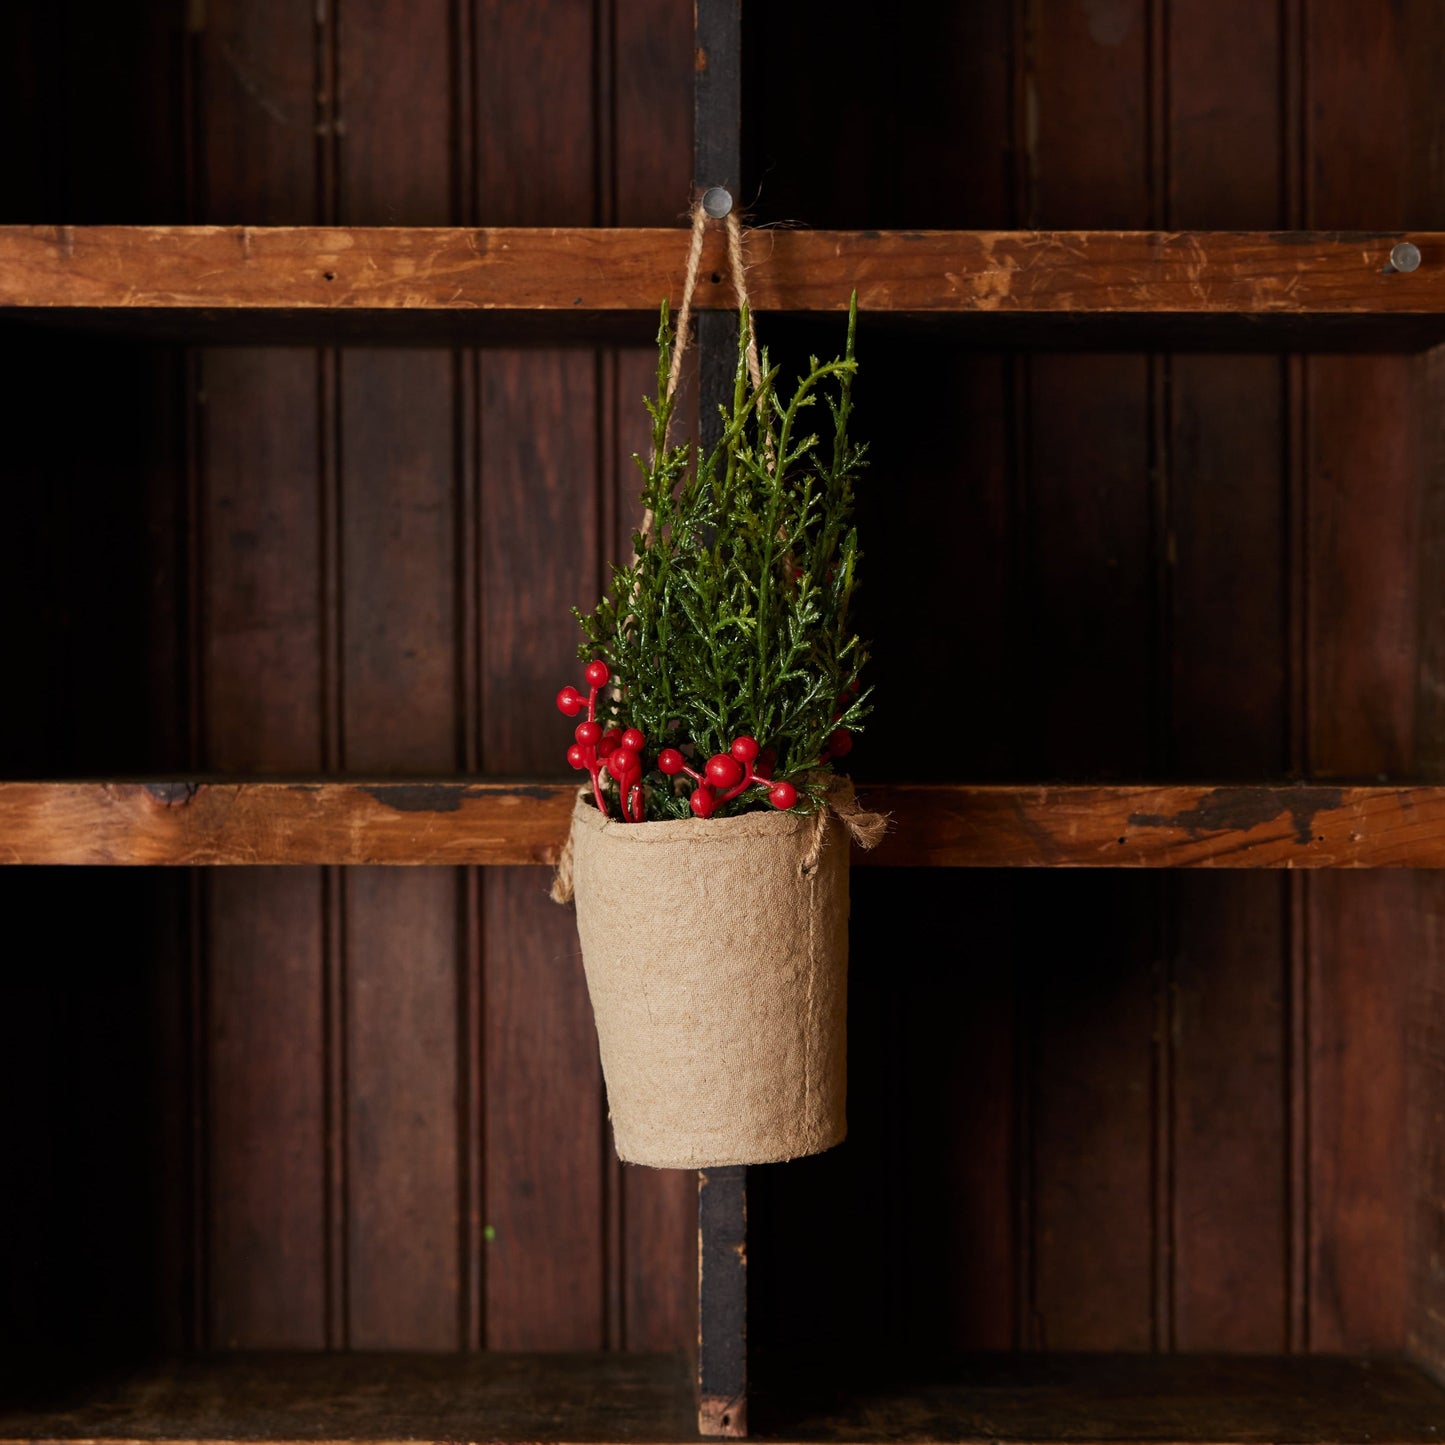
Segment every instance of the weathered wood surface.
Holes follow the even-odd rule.
[[[966,1356],[942,1370],[864,1362],[817,1373],[790,1370],[782,1387],[758,1398],[757,1438],[775,1441],[1104,1442],[1278,1445],[1437,1445],[1445,1392],[1422,1372],[1401,1362],[1330,1357],[1087,1355]],[[28,1408],[0,1411],[0,1445],[80,1439],[106,1445],[145,1441],[511,1442],[695,1441],[691,1391],[682,1357],[628,1354],[318,1354],[235,1354],[161,1367]]]
[[[1445,869],[1445,786],[1338,786],[1325,784],[1105,786],[920,784],[862,786],[864,802],[892,816],[890,834],[874,853],[855,853],[859,864],[884,867]],[[360,865],[554,864],[564,841],[574,787],[564,782],[360,781],[0,782],[0,863],[110,865]]]
[[[748,1168],[739,1166],[700,1171],[697,1176],[697,1240],[698,1258],[696,1384],[697,1427],[702,1436],[740,1438],[748,1435]],[[741,205],[743,21],[741,0],[698,0],[694,7],[694,76],[693,173],[695,194],[715,186],[725,187]],[[723,411],[731,404],[736,363],[736,323],[728,312],[717,311],[700,316],[697,331],[699,441],[705,449],[715,445]]]
[[[687,247],[686,233],[670,228],[268,227],[0,226],[0,308],[557,311],[567,313],[654,312],[663,296],[679,301]],[[761,311],[844,311],[855,287],[863,310],[920,313],[1094,314],[1431,315],[1445,312],[1445,233],[1409,233],[1423,256],[1418,271],[1393,272],[1389,253],[1406,233],[1142,231],[795,231],[754,231],[747,237],[750,294]],[[714,226],[704,249],[697,306],[727,309],[735,305],[719,226]]]
[[[747,1196],[749,1171],[746,1166],[731,1166],[698,1171],[698,1241],[699,1263],[698,1294],[697,1427],[703,1436],[739,1438],[749,1435],[748,1278]]]

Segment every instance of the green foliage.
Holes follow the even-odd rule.
[[[644,476],[642,503],[655,515],[652,540],[634,535],[635,562],[614,568],[608,595],[591,615],[577,614],[585,636],[579,657],[602,656],[611,666],[615,683],[597,712],[604,726],[638,727],[647,735],[649,818],[687,817],[687,796],[654,768],[658,749],[673,746],[692,754],[695,767],[745,733],[776,753],[774,779],[792,781],[806,797],[798,806],[815,806],[822,780],[816,775],[835,728],[857,729],[870,708],[858,678],[867,654],[847,619],[857,585],[858,543],[851,521],[855,478],[864,464],[863,449],[848,440],[857,298],[853,298],[844,357],[821,364],[815,357],[788,400],[778,392],[777,371],[762,353],[760,387],[750,386],[746,359],[751,318],[741,313],[732,407],[721,407],[722,437],[706,456],[691,442],[668,448],[665,440],[674,403],[665,396],[673,337],[664,303],[659,333],[658,401],[647,403],[653,424],[653,459],[636,458]],[[828,442],[805,426],[817,413],[820,394],[832,415]],[[766,792],[751,789],[719,815],[766,806]]]

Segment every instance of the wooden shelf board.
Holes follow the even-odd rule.
[[[756,1393],[754,1438],[773,1441],[1132,1442],[1136,1445],[1325,1445],[1427,1445],[1445,1430],[1445,1392],[1418,1369],[1401,1362],[1330,1357],[1089,1355],[976,1357],[928,1371],[831,1369],[816,1383],[792,1373]],[[0,1411],[0,1443],[81,1440],[113,1445],[144,1441],[273,1442],[695,1441],[692,1387],[682,1359],[616,1353],[583,1355],[358,1355],[233,1355],[170,1365],[68,1392],[47,1407]]]
[[[0,863],[98,865],[385,864],[393,865],[554,864],[565,836],[576,785],[564,782],[428,780],[0,781]],[[859,792],[868,806],[892,815],[891,833],[873,854],[855,853],[855,862],[872,866],[972,867],[1445,868],[1445,786],[1243,785],[862,785]]]
[[[1408,233],[1424,258],[1414,273],[1393,272],[1389,252],[1407,233],[1116,232],[850,232],[766,230],[749,235],[749,285],[755,305],[763,312],[837,313],[856,286],[863,311],[938,318],[1050,318],[1076,328],[1087,320],[1243,318],[1253,329],[1305,319],[1335,328],[1370,317],[1396,326],[1413,321],[1418,342],[1439,336],[1445,311],[1445,233]],[[568,229],[0,226],[0,310],[28,317],[55,311],[118,317],[171,312],[202,318],[229,311],[279,313],[301,327],[305,313],[483,313],[496,317],[551,313],[562,326],[624,312],[652,319],[663,296],[678,302],[685,263],[686,234],[678,229]],[[720,231],[707,236],[697,304],[704,309],[732,307]]]

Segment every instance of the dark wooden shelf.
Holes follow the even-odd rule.
[[[0,783],[0,863],[102,865],[388,864],[392,865],[553,864],[565,837],[575,784],[549,781],[377,780],[231,780],[184,781],[48,781]],[[860,865],[905,867],[1445,868],[1445,786],[1245,785],[862,785],[859,791],[868,806],[892,815],[893,829],[874,853],[854,855]]]
[[[754,1438],[783,1441],[1105,1442],[1279,1445],[1427,1445],[1445,1432],[1445,1390],[1403,1362],[1326,1357],[1038,1355],[970,1358],[926,1373],[908,1370],[877,1377],[837,1368],[816,1386],[793,1371],[775,1398],[764,1385],[756,1397]],[[0,1412],[0,1445],[81,1439],[107,1445],[146,1441],[404,1441],[675,1442],[697,1440],[689,1371],[680,1358],[612,1353],[583,1355],[234,1355],[163,1367],[81,1390],[45,1408]]]
[[[548,229],[0,226],[0,315],[183,338],[304,340],[334,334],[339,339],[649,340],[660,299],[680,297],[686,236],[679,229]],[[855,286],[864,312],[973,326],[976,339],[1071,345],[1158,335],[1164,321],[1170,344],[1422,347],[1445,338],[1445,233],[1409,233],[1424,259],[1416,271],[1400,274],[1388,262],[1403,233],[1123,232],[849,232],[768,230],[751,234],[749,284],[756,307],[770,313],[828,314],[844,310]],[[720,232],[708,235],[697,302],[703,309],[732,307]]]

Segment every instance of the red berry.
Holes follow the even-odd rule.
[[[568,716],[574,716],[586,705],[586,701],[575,688],[569,685],[561,689],[556,696],[556,704],[559,710]]]
[[[744,735],[735,739],[732,743],[730,749],[731,756],[743,765],[754,762],[759,754],[759,746],[754,738]]]
[[[623,735],[622,730],[618,728],[611,728],[604,733],[598,744],[598,753],[600,757],[605,759],[619,744]]]
[[[721,790],[725,791],[733,787],[742,779],[742,769],[738,762],[728,754],[718,754],[709,758],[704,771],[708,783]]]
[[[611,752],[606,761],[607,770],[620,783],[624,783],[636,773],[640,774],[641,768],[640,759],[637,753],[625,747],[619,746]]]
[[[645,736],[641,731],[635,728],[628,728],[622,733],[619,745],[638,753],[643,751],[645,744]]]
[[[584,676],[590,686],[599,688],[604,686],[609,682],[611,674],[607,665],[599,659],[594,659],[585,667]]]
[[[762,752],[755,765],[755,777],[762,781],[770,781],[773,771],[776,764],[776,751],[769,747]]]
[[[685,764],[683,756],[677,749],[667,748],[660,752],[657,760],[659,769],[666,775],[675,775],[681,772]]]
[[[578,744],[573,744],[567,751],[567,760],[574,769],[583,769],[588,765],[584,747]]]
[[[698,817],[704,819],[708,818],[715,812],[717,805],[717,800],[714,794],[707,788],[699,785],[692,793],[690,804],[691,811]]]
[[[577,742],[585,746],[596,747],[602,736],[602,727],[594,721],[585,721],[577,726],[573,733]]]
[[[831,756],[838,757],[846,756],[851,750],[853,743],[851,735],[847,729],[840,728],[833,732],[828,741],[828,752]]]
[[[783,810],[791,809],[797,801],[797,791],[793,784],[783,781],[773,786],[769,793],[769,801],[776,808]]]

